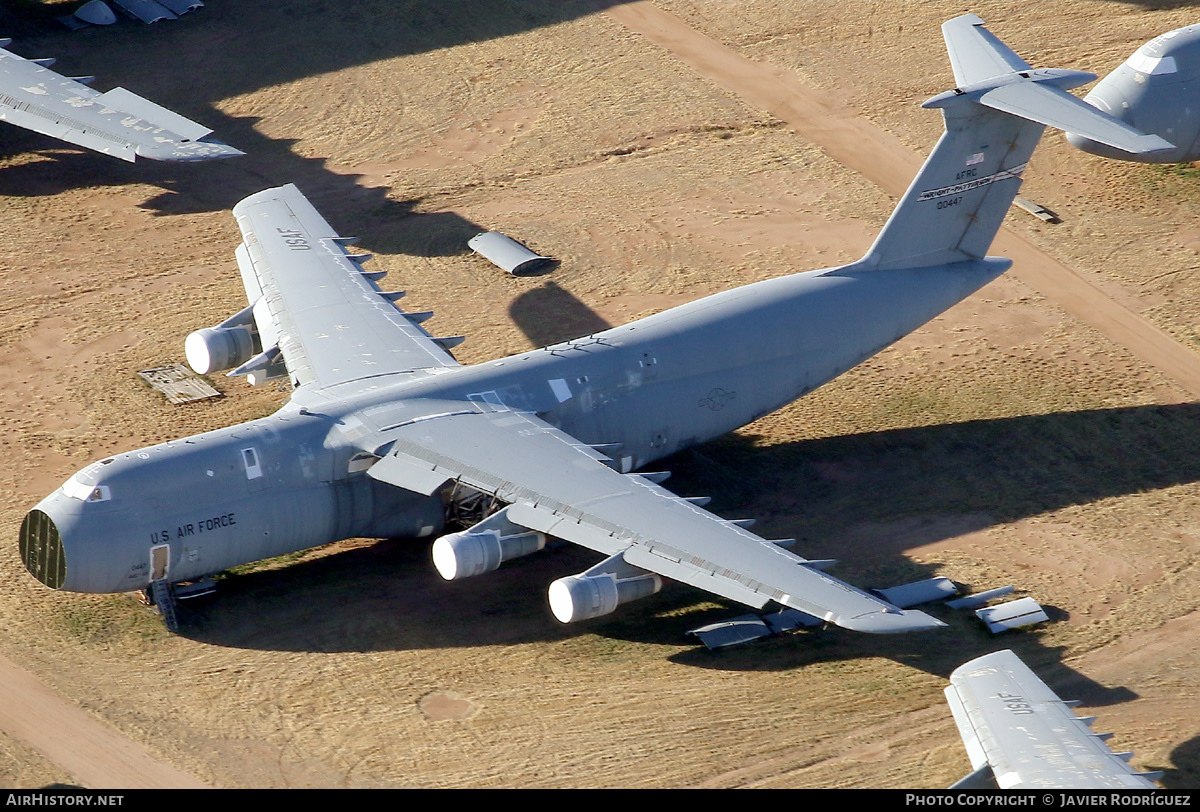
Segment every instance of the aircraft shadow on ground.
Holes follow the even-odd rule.
[[[771,537],[798,537],[797,552],[807,557],[838,557],[844,562],[831,573],[863,587],[886,587],[939,574],[902,556],[904,546],[922,546],[955,535],[1116,496],[1164,488],[1200,480],[1200,403],[1093,410],[977,421],[842,436],[755,449],[752,438],[736,435],[711,444],[700,451],[723,469],[726,482],[742,480],[745,505],[776,506],[769,526],[755,530]],[[763,651],[777,652],[779,667],[797,667],[811,662],[881,655],[943,677],[968,658],[1006,647],[1012,648],[1053,687],[1067,684],[1072,695],[1096,706],[1133,698],[1126,689],[1107,690],[1058,663],[1060,653],[1041,646],[1037,628],[993,638],[970,613],[935,606],[922,608],[950,624],[949,630],[884,637],[823,632],[770,640],[767,644],[713,654],[696,649],[679,652],[674,659],[696,666],[752,670],[764,668]],[[898,522],[917,516],[945,516],[951,511],[962,520],[921,524],[891,545],[875,543],[866,557],[838,542],[857,524]],[[1068,618],[1071,606],[1046,607],[1053,622]],[[838,462],[840,476],[822,475],[830,461]],[[772,473],[771,489],[762,490],[766,480],[755,469]],[[712,613],[712,622],[738,613],[733,605],[727,615]],[[725,514],[731,509],[718,499],[712,505]],[[1002,584],[971,584],[976,591]]]
[[[514,298],[509,307],[509,316],[535,347],[541,347],[566,341],[606,330],[612,326],[601,316],[569,292],[553,281],[547,281],[540,286],[524,292]]]
[[[1172,768],[1168,767],[1151,765],[1149,769],[1160,769],[1165,773],[1160,782],[1166,789],[1195,789],[1200,786],[1200,735],[1190,739],[1176,747],[1171,754],[1171,762],[1176,766]],[[1123,742],[1136,743],[1132,734],[1121,738]]]
[[[840,542],[857,523],[896,521],[922,515],[962,515],[964,522],[935,522],[905,537],[907,545],[922,545],[954,534],[1101,500],[1200,480],[1200,403],[1104,409],[986,420],[867,433],[754,448],[752,436],[734,435],[664,461],[675,474],[669,484],[682,495],[712,495],[715,512],[733,518],[754,514],[754,506],[775,505],[760,532],[767,537],[797,537],[800,555],[843,559],[832,573],[862,587],[890,586],[935,575],[937,567],[908,560],[900,542],[862,557]],[[504,565],[496,572],[455,583],[442,582],[431,568],[428,543],[396,540],[226,579],[219,597],[193,610],[184,635],[218,645],[273,650],[362,651],[499,645],[592,636],[612,645],[646,643],[681,647],[671,658],[684,665],[727,670],[797,669],[813,663],[881,656],[942,677],[969,658],[1006,647],[1012,648],[1053,687],[1069,686],[1069,696],[1096,706],[1132,699],[1130,690],[1101,686],[1061,664],[1061,650],[1042,645],[1037,628],[993,638],[969,612],[928,608],[950,627],[934,632],[888,636],[859,634],[835,628],[802,632],[716,653],[688,643],[687,630],[741,614],[748,610],[680,584],[668,584],[661,594],[621,608],[606,618],[570,626],[558,625],[545,606],[545,588],[556,578],[579,572],[596,562],[597,555],[566,544]],[[821,465],[835,459],[858,474],[845,480],[821,477]],[[1048,607],[1055,621],[1067,618],[1072,607]],[[975,590],[1000,584],[973,584]]]
[[[356,175],[331,172],[324,159],[296,154],[293,139],[268,139],[256,129],[257,119],[231,117],[219,108],[222,101],[266,88],[381,60],[509,36],[596,13],[598,7],[618,4],[543,0],[414,0],[400,3],[384,0],[331,3],[320,0],[293,0],[287,3],[239,3],[215,0],[198,11],[171,22],[148,26],[127,22],[111,28],[68,33],[46,9],[26,8],[6,15],[13,18],[4,35],[18,38],[10,48],[26,57],[58,56],[57,71],[97,74],[97,90],[120,85],[214,129],[213,136],[248,153],[243,157],[195,164],[158,163],[142,159],[133,165],[4,124],[2,153],[41,152],[47,159],[0,169],[0,195],[51,195],[75,188],[146,183],[164,190],[141,205],[160,216],[227,210],[246,195],[274,186],[295,182],[332,221],[338,214],[362,234],[362,217],[404,216],[412,205],[389,200],[387,187],[363,187]],[[402,99],[407,77],[396,75],[397,99]],[[365,238],[364,248],[384,250]],[[396,111],[384,115],[404,115],[401,102]]]
[[[150,184],[162,190],[141,206],[163,216],[226,210],[245,197],[266,188],[294,182],[340,234],[359,237],[358,245],[364,249],[415,256],[452,256],[467,252],[466,241],[485,229],[453,212],[418,212],[420,200],[397,200],[389,197],[389,188],[358,185],[356,175],[328,172],[323,159],[298,157],[291,151],[293,140],[267,139],[253,129],[254,119],[227,119],[241,128],[241,135],[231,139],[256,157],[203,163],[177,164],[142,161],[134,164],[75,149],[40,134],[19,130],[19,137],[6,145],[10,154],[43,143],[45,159],[0,168],[0,196],[53,196],[72,188],[102,185]],[[268,174],[252,168],[255,162],[265,165],[285,165],[287,170]]]
[[[1125,5],[1139,5],[1148,10],[1155,11],[1163,11],[1180,8],[1190,8],[1200,6],[1200,2],[1196,2],[1196,0],[1109,0],[1109,2],[1118,3]]]

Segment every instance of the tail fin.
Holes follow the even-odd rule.
[[[1131,152],[1148,152],[1171,147],[1156,136],[1146,136],[1065,91],[1095,78],[1092,74],[1062,70],[1032,69],[985,28],[977,15],[964,15],[946,22],[942,28],[959,86],[930,99],[922,106],[942,108],[946,130],[867,254],[856,264],[858,268],[884,270],[938,265],[984,257],[1020,187],[1021,177],[1046,125],[1100,134],[1107,143],[1119,140],[1121,148]]]

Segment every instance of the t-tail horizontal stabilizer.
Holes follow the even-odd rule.
[[[1173,145],[1157,135],[1148,135],[1084,102],[1066,91],[1097,79],[1093,73],[1059,69],[1033,69],[985,28],[982,19],[970,13],[946,22],[942,27],[958,87],[934,97],[924,103],[923,107],[945,107],[957,99],[968,98],[984,106],[1083,136],[1128,152],[1142,154],[1174,149]]]
[[[1065,90],[1096,78],[1092,74],[1058,69],[1033,69],[985,28],[980,17],[969,13],[944,23],[943,29],[958,87],[927,100],[923,106],[941,108],[945,121],[945,132],[867,255],[851,269],[884,270],[936,266],[983,259],[1020,187],[1021,176],[1046,125],[1068,130],[1136,154],[1173,148],[1159,136],[1149,136],[1087,104]]]

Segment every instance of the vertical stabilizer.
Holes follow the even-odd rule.
[[[963,85],[927,100],[923,106],[943,109],[945,132],[867,254],[855,266],[861,269],[887,270],[931,266],[983,258],[1020,187],[1021,177],[1046,125],[1082,132],[1131,152],[1146,153],[1172,146],[1156,136],[1147,136],[1071,95],[1067,90],[1095,78],[1092,74],[1056,69],[1032,69],[985,28],[976,15],[963,15],[942,25],[956,78]]]
[[[945,132],[864,258],[859,263],[861,267],[883,270],[929,266],[983,258],[1020,187],[1022,175],[1044,129],[1043,125],[967,102],[944,108]]]

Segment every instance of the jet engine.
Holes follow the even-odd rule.
[[[440,575],[447,580],[457,580],[496,570],[503,562],[539,551],[545,547],[546,537],[540,532],[528,530],[513,523],[506,518],[506,509],[496,513],[464,531],[443,535],[435,541],[432,550],[434,564]]]
[[[250,306],[232,317],[214,327],[200,329],[189,334],[185,340],[185,356],[190,367],[200,375],[241,366],[263,350]]]
[[[1086,152],[1114,159],[1156,163],[1190,162],[1200,159],[1200,23],[1165,33],[1144,44],[1124,63],[1099,82],[1085,98],[1086,102],[1145,133],[1157,135],[1175,145],[1175,149],[1143,154],[1133,154],[1069,132],[1067,138],[1072,145]]]
[[[620,552],[583,573],[558,579],[550,584],[548,597],[552,613],[560,622],[567,623],[599,617],[613,612],[618,606],[656,593],[661,590],[662,580],[659,575],[628,564]]]

